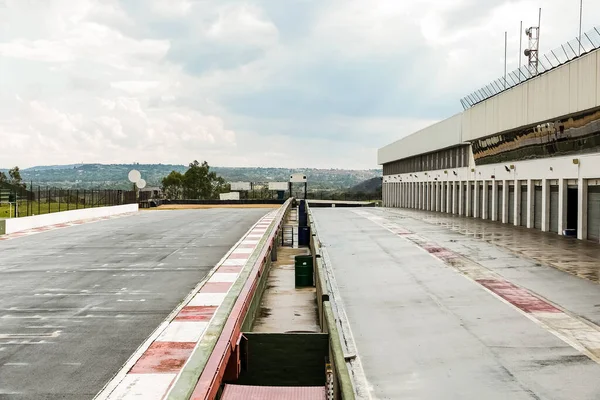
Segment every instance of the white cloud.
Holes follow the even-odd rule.
[[[522,18],[526,26],[536,23],[538,0],[417,0],[410,2],[391,0],[333,0],[325,2],[296,2],[284,5],[267,0],[234,0],[204,1],[182,0],[51,0],[37,2],[6,0],[0,16],[0,142],[3,146],[0,166],[82,162],[120,162],[133,161],[186,163],[193,159],[205,159],[216,165],[261,165],[341,167],[375,167],[376,148],[459,111],[459,98],[500,76],[503,70],[503,34],[509,30],[509,69],[517,68],[518,24]],[[542,53],[577,35],[578,8],[558,0],[544,1]],[[600,12],[600,2],[585,2],[584,31],[591,28]]]

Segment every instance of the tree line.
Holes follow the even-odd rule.
[[[219,194],[230,191],[230,185],[226,183],[225,179],[210,171],[210,167],[206,161],[200,163],[196,159],[188,165],[188,169],[183,173],[174,170],[161,180],[162,188],[165,197],[172,200],[187,199],[199,199],[206,200],[219,198]]]

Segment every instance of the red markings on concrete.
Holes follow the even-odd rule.
[[[179,321],[183,320],[190,321],[210,321],[210,320],[216,311],[218,307],[214,306],[184,306],[177,315],[175,319]]]
[[[256,244],[246,244],[242,243],[236,248],[255,248],[256,246]]]
[[[542,312],[549,313],[561,313],[561,311],[548,302],[537,297],[532,294],[527,290],[519,287],[507,281],[500,279],[484,279],[480,280],[477,280],[477,282],[518,308],[528,313]]]
[[[422,248],[444,261],[446,261],[460,257],[457,254],[443,247],[438,246],[429,244],[425,244],[420,246],[422,247]]]
[[[154,342],[146,351],[131,369],[129,373],[161,373],[178,372],[183,366],[189,357],[196,344],[195,342]]]
[[[218,270],[218,272],[225,273],[240,273],[243,268],[243,266],[221,266]]]
[[[236,252],[232,253],[227,257],[230,259],[247,259],[249,258],[249,254],[245,253],[234,253]],[[220,272],[222,272],[221,270]]]
[[[233,283],[234,282],[207,282],[202,288],[199,293],[227,293],[229,290]]]

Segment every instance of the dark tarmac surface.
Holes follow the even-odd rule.
[[[239,239],[268,209],[210,209],[206,210],[148,211],[128,217],[71,227],[0,242],[0,399],[54,399],[81,400],[93,398],[153,331]]]
[[[560,263],[577,265],[582,257],[594,257],[600,246],[571,240],[520,228],[411,210],[364,209],[313,209],[323,246],[328,252],[363,369],[373,399],[542,399],[571,400],[600,398],[600,368],[598,354],[600,347],[600,287],[588,273],[565,273],[552,264],[560,259]],[[503,292],[512,303],[492,293],[478,282],[489,282],[489,277],[498,282],[511,283]],[[531,302],[531,293],[546,303]],[[525,311],[517,309],[514,304],[521,304]],[[588,262],[580,268],[590,268]]]

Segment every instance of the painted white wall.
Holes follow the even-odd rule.
[[[600,79],[600,52],[595,51],[580,58],[530,80],[486,101],[480,103],[464,111],[463,116],[463,140],[468,141],[484,137],[505,131],[558,118],[562,116],[594,108],[600,106],[598,83]]]
[[[4,224],[4,230],[6,234],[23,231],[36,228],[52,225],[71,222],[79,220],[103,217],[135,212],[138,212],[138,204],[130,204],[126,205],[80,209],[53,213],[34,216],[8,219],[0,222]]]
[[[472,107],[459,114],[419,131],[380,149],[378,153],[378,163],[382,164],[417,155],[438,150],[520,127],[550,121],[572,113],[588,110],[600,106],[600,51],[597,50],[512,88]]]
[[[454,116],[408,136],[378,150],[378,163],[382,164],[394,161],[400,159],[449,147],[459,145],[462,141],[461,135],[462,118],[462,114],[458,114]]]

